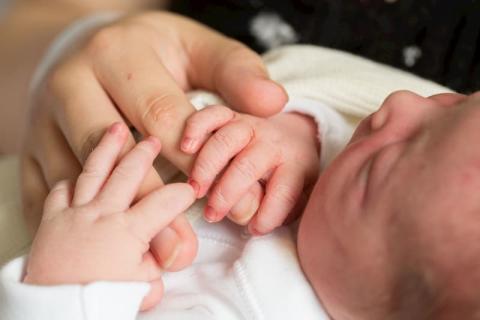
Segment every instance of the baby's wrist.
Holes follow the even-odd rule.
[[[320,141],[318,132],[319,132],[318,126],[314,118],[306,114],[294,111],[279,114],[273,117],[278,121],[282,122],[282,125],[288,126],[292,130],[308,137],[314,142],[318,152],[320,152],[321,141]]]

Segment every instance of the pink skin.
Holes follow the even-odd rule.
[[[196,189],[197,197],[203,197],[208,191],[209,196],[205,214],[206,219],[213,222],[221,220],[226,215],[239,224],[247,224],[250,232],[257,235],[268,233],[283,223],[294,212],[301,213],[302,206],[297,204],[302,197],[302,192],[312,186],[318,174],[319,155],[315,123],[308,117],[297,114],[280,114],[267,119],[237,113],[224,106],[210,106],[192,115],[187,121],[181,145],[183,151],[191,154],[198,152],[190,177],[190,184]],[[240,199],[249,194],[254,195],[261,189],[258,181],[262,179],[266,182],[265,194],[256,213],[249,210],[235,210],[235,215],[229,214]]]
[[[388,319],[388,307],[396,302],[393,292],[406,270],[413,269],[427,279],[433,288],[448,288],[445,303],[441,319],[464,319],[480,309],[475,304],[477,286],[470,285],[479,281],[480,233],[478,191],[480,187],[480,149],[477,144],[480,134],[480,98],[479,94],[468,97],[455,94],[447,94],[424,98],[409,92],[397,92],[386,99],[379,111],[362,121],[347,147],[334,161],[318,180],[302,218],[298,238],[298,252],[303,269],[321,301],[335,320]]]
[[[194,202],[194,190],[187,184],[173,184],[157,188],[134,202],[139,189],[160,150],[160,143],[157,138],[150,137],[139,143],[120,160],[120,155],[127,141],[128,129],[123,123],[116,123],[110,127],[99,144],[89,156],[74,188],[68,181],[59,182],[52,190],[46,199],[41,224],[34,240],[28,262],[25,282],[42,285],[73,284],[84,284],[99,280],[114,281],[133,281],[150,282],[151,288],[141,305],[142,310],[150,309],[160,301],[163,291],[160,266],[150,251],[150,241]]]

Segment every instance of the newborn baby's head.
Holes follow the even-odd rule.
[[[390,319],[480,319],[480,95],[464,96],[453,94],[438,95],[427,99],[408,92],[398,92],[388,97],[379,111],[364,120],[357,129],[349,144],[321,176],[313,192],[301,222],[298,239],[300,261],[308,278],[326,309],[335,320]]]

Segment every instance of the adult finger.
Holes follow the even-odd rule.
[[[125,121],[95,76],[84,56],[77,56],[72,58],[70,62],[58,70],[51,77],[49,86],[51,93],[56,99],[55,104],[55,115],[61,129],[61,136],[67,140],[68,144],[80,163],[84,163],[91,152],[95,149],[106,130],[112,123]],[[139,191],[140,196],[164,184],[152,167]],[[135,146],[135,141],[132,135],[128,134],[127,139],[120,156],[125,154]]]
[[[239,42],[224,36],[208,28],[202,27],[198,23],[185,19],[182,23],[181,34],[189,57],[187,69],[189,80],[193,88],[203,88],[218,93],[227,101],[229,105],[242,112],[260,116],[269,116],[281,111],[288,98],[286,92],[280,85],[270,80],[268,73],[260,56],[244,45]]]
[[[92,71],[92,66],[88,56],[80,55],[71,58],[67,64],[57,69],[51,76],[49,81],[50,95],[56,97],[58,107],[55,113],[63,133],[76,156],[83,163],[88,155],[95,147],[106,128],[112,123],[124,120],[98,80],[96,76]],[[179,216],[175,221],[155,238],[152,250],[156,251],[158,257],[162,260],[167,260],[169,256],[161,256],[170,248],[175,247],[182,243],[182,249],[172,266],[176,268],[182,268],[191,262],[195,255],[197,244],[195,236],[185,217]],[[162,181],[153,167],[149,172],[138,193],[139,197],[162,185]],[[123,152],[124,154],[133,147],[135,143],[133,137],[129,136]],[[172,233],[176,237],[170,237]],[[118,52],[114,51],[115,57]],[[125,47],[123,42],[121,48]]]
[[[102,85],[109,93],[115,103],[121,111],[143,135],[161,137],[163,146],[162,154],[182,170],[187,173],[191,165],[192,157],[182,152],[178,147],[185,122],[195,110],[167,68],[161,63],[161,59],[153,50],[149,50],[142,46],[132,45],[125,47],[122,42],[115,45],[116,41],[124,41],[118,36],[109,37],[114,43],[98,54],[95,66],[96,74]],[[115,49],[121,47],[121,51],[110,52],[109,48]],[[138,62],[141,56],[141,63]]]
[[[182,213],[191,206],[195,199],[193,190],[190,185],[183,183],[167,184],[163,187],[154,191],[141,200],[128,210],[131,225],[133,230],[138,234],[144,235],[149,241],[172,221],[178,215]]]
[[[211,133],[224,125],[234,118],[235,114],[231,109],[223,106],[213,105],[214,106],[209,106],[191,115],[187,120],[180,147],[183,151],[190,154],[196,153],[206,140]]]
[[[96,198],[100,203],[105,203],[115,211],[121,211],[129,208],[136,195],[141,184],[152,165],[161,148],[160,141],[154,137],[150,137],[140,142],[130,151],[124,156],[115,168]]]
[[[38,163],[33,157],[34,156],[23,154],[21,160],[21,184],[20,182],[22,201],[22,210],[27,227],[31,235],[34,235],[40,223],[42,216],[45,197],[48,195],[48,186],[43,176],[41,168]]]
[[[304,174],[296,168],[288,165],[280,165],[273,173],[267,184],[264,198],[257,214],[249,225],[249,230],[252,234],[259,235],[269,233],[284,222],[295,207],[301,195],[304,184]]]
[[[31,149],[40,166],[46,182],[49,188],[53,187],[58,181],[66,180],[74,181],[77,177],[81,170],[80,164],[73,153],[54,119],[50,113],[50,109],[45,108],[33,116],[37,117],[32,125],[34,128],[32,135],[27,144],[29,149]]]
[[[32,113],[30,116],[29,133],[24,144],[24,153],[22,157],[22,196],[23,210],[27,226],[33,235],[36,231],[42,218],[44,201],[50,188],[59,181],[67,179],[74,182],[80,171],[80,166],[77,160],[71,151],[69,147],[51,114],[51,108],[47,101],[40,100],[38,105],[32,109]]]
[[[215,222],[221,220],[250,188],[254,184],[263,177],[266,173],[277,165],[278,157],[274,154],[267,152],[271,148],[260,142],[252,145],[240,152],[237,156],[231,163],[216,185],[210,193],[207,205],[205,211],[205,218],[209,221]]]
[[[89,202],[97,195],[109,176],[114,167],[126,141],[128,128],[121,122],[116,122],[109,128],[98,145],[88,157],[84,165],[82,172],[78,178],[75,188],[75,192],[72,203],[75,206],[80,206]]]
[[[201,198],[207,193],[216,177],[237,154],[248,145],[254,135],[253,128],[246,123],[238,121],[239,122],[233,122],[219,129],[205,144],[200,151],[196,159],[190,175],[190,182],[196,191],[197,197]]]

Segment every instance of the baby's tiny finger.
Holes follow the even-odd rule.
[[[255,235],[260,235],[268,233],[272,231],[276,228],[282,225],[290,213],[295,207],[301,195],[304,184],[304,174],[294,166],[288,166],[284,165],[277,168],[270,179],[267,184],[264,198],[256,216],[252,220],[248,227],[250,232]]]
[[[70,204],[72,194],[72,185],[70,181],[66,180],[63,180],[54,185],[54,186],[51,190],[46,199],[44,205],[44,212],[43,219],[48,219],[52,217],[50,216],[58,213],[58,212],[67,208],[71,205]]]
[[[191,154],[197,152],[207,139],[209,134],[214,131],[223,126],[233,119],[235,114],[232,110],[224,106],[218,105],[212,105],[214,106],[209,106],[193,114],[187,119],[180,147],[183,152]]]
[[[225,168],[231,159],[235,157],[238,153],[248,145],[254,135],[252,127],[242,122],[233,122],[218,130],[203,146],[196,159],[190,177],[190,183],[195,186],[197,197],[200,198],[204,196],[210,188],[217,175]]]
[[[108,204],[113,211],[119,211],[126,210],[130,205],[134,199],[140,187],[151,167],[154,160],[160,151],[161,145],[159,139],[151,136],[140,142],[122,158],[109,177],[102,190],[98,194],[97,199],[102,203]]]
[[[194,192],[190,185],[183,183],[165,184],[165,186],[152,192],[129,209],[129,214],[131,221],[132,230],[136,230],[137,234],[144,236],[149,242],[163,229],[175,219],[175,217],[182,213],[191,206],[195,199]]]
[[[207,221],[215,222],[221,220],[251,187],[254,184],[273,168],[278,165],[279,156],[268,146],[261,143],[255,143],[242,151],[236,156],[218,182],[212,189],[209,195],[208,204],[205,210],[205,217]]]
[[[83,205],[91,201],[99,191],[109,176],[121,152],[126,140],[128,130],[124,124],[120,122],[116,122],[108,129],[96,148],[91,152],[86,161],[82,171],[78,178],[75,188],[75,193],[72,202],[73,206],[78,206]]]
[[[237,224],[242,225],[247,225],[255,214],[259,208],[264,195],[263,187],[258,182],[254,184],[249,190],[230,211],[228,215],[229,219]]]

